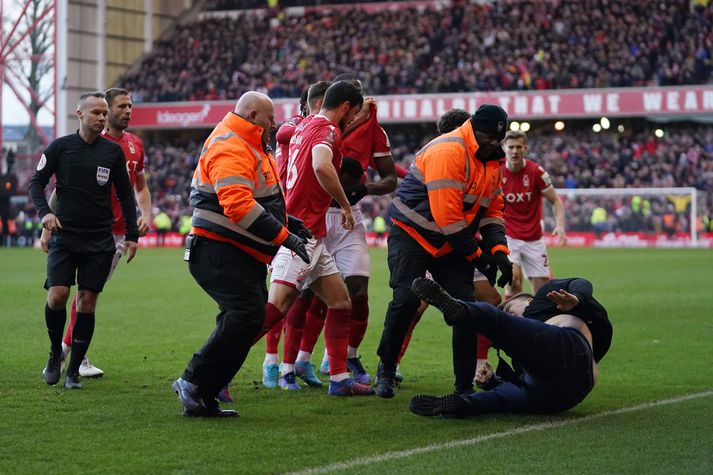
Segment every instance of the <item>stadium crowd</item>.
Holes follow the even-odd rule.
[[[483,3],[455,2],[448,8],[410,6],[404,1],[400,8],[368,11],[357,7],[326,12],[307,11],[299,15],[280,14],[270,17],[251,11],[232,16],[210,16],[176,27],[168,36],[157,42],[150,55],[117,82],[132,91],[135,102],[233,99],[248,90],[259,90],[274,98],[299,96],[304,85],[327,79],[337,71],[360,71],[368,94],[396,94],[499,90],[520,90],[698,84],[710,81],[713,61],[713,4],[692,8],[690,0],[585,0],[576,2],[560,1],[510,3],[504,2]]]
[[[555,188],[634,188],[657,187],[693,187],[699,190],[698,227],[700,231],[713,231],[713,125],[668,124],[664,137],[655,137],[653,127],[637,132],[629,130],[622,133],[612,130],[596,133],[587,128],[571,128],[561,133],[537,131],[529,134],[529,157],[542,165],[550,173]],[[629,196],[564,199],[567,210],[567,229],[573,231],[685,231],[689,229],[689,202],[658,196]],[[187,192],[198,157],[201,139],[183,144],[147,143],[147,177],[155,213],[165,212],[171,220],[171,229],[178,232],[181,227],[181,217],[192,214],[187,199]],[[405,167],[409,167],[416,151],[436,135],[434,124],[386,126],[394,160]],[[25,235],[29,244],[38,227],[29,223],[36,221],[34,210],[30,207],[14,209],[16,236]],[[367,196],[360,202],[369,226],[377,216],[384,216],[391,196]],[[592,223],[594,210],[601,207],[605,213],[602,223]],[[545,227],[552,230],[553,218],[545,206]],[[19,188],[26,186],[26,177],[20,177]]]

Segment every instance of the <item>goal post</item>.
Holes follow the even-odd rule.
[[[555,189],[565,205],[566,226],[567,232],[593,232],[598,236],[612,233],[658,235],[668,236],[672,240],[684,234],[692,247],[697,246],[699,241],[697,225],[699,191],[693,187],[650,187],[646,188],[609,188]],[[551,231],[554,226],[552,207],[547,203],[543,203],[544,231]]]

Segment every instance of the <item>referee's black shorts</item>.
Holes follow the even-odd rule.
[[[55,286],[61,286],[70,287],[75,284],[75,276],[79,290],[86,290],[97,293],[102,291],[110,272],[114,255],[116,251],[115,243],[111,232],[99,235],[84,235],[65,232],[53,233],[48,245],[47,272],[47,278],[44,285],[45,289]]]

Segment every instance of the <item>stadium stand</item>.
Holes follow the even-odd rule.
[[[661,0],[623,1],[586,0],[580,1],[466,3],[456,1],[451,8],[417,8],[401,1],[398,9],[343,8],[321,12],[313,9],[269,17],[253,10],[231,15],[203,16],[198,21],[178,26],[171,35],[159,41],[139,66],[118,81],[133,92],[135,101],[185,101],[233,98],[248,90],[260,90],[274,97],[298,97],[304,85],[333,76],[337,71],[362,71],[367,89],[371,94],[393,94],[501,90],[525,90],[694,84],[707,83],[711,80],[713,35],[713,4],[692,9],[689,0]]]

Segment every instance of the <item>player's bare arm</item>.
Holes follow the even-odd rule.
[[[562,246],[566,245],[567,241],[567,237],[564,224],[565,218],[565,214],[564,205],[561,199],[553,187],[550,187],[541,193],[548,200],[553,207],[555,222],[555,227],[552,233],[553,237],[556,234],[559,238],[559,244]]]
[[[368,120],[369,120],[371,112],[371,106],[374,105],[374,114],[376,111],[376,100],[372,97],[368,97],[364,99],[364,103],[362,107],[355,117],[347,126],[344,130],[342,134],[342,138],[344,138],[357,128]]]
[[[340,206],[342,210],[342,224],[345,229],[351,230],[354,226],[354,218],[352,214],[349,202],[343,189],[336,170],[332,162],[332,151],[326,146],[317,145],[312,150],[312,163],[315,175],[320,185]]]
[[[139,234],[141,238],[148,233],[151,220],[151,197],[150,192],[147,186],[145,176],[142,174],[136,176],[136,180],[134,186],[136,200],[141,214],[137,220],[137,225],[139,229]]]
[[[367,194],[372,195],[382,195],[392,193],[396,188],[397,182],[397,178],[395,166],[392,156],[388,154],[388,156],[375,157],[374,162],[375,168],[379,175],[380,179],[370,183],[366,183]]]

